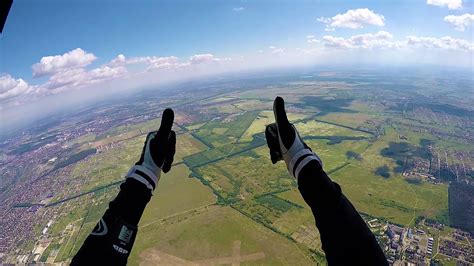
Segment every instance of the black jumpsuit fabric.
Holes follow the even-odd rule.
[[[71,265],[126,265],[128,257],[131,251],[137,232],[137,226],[145,208],[151,197],[151,192],[145,185],[134,179],[128,178],[120,187],[120,191],[115,199],[109,203],[109,207],[93,231],[87,238],[78,252],[72,260]]]
[[[322,247],[324,251],[329,265],[389,265],[383,252],[377,242],[374,236],[356,210],[347,198],[342,194],[340,186],[331,180],[323,170],[317,161],[312,161],[304,167],[299,176],[298,183],[298,187],[305,201],[310,207],[316,220],[316,224],[320,233]]]
[[[311,161],[301,171],[298,182],[298,187],[306,203],[310,206],[320,233],[322,244],[329,265],[388,265],[385,257],[374,236],[353,206],[342,193],[338,184],[332,182],[316,161]],[[72,265],[126,265],[136,234],[137,226],[146,205],[150,199],[152,193],[144,185],[131,178],[121,185],[121,190],[116,198],[110,203],[109,208],[90,236],[86,240],[81,248],[72,261]],[[109,229],[106,235],[97,235],[97,231],[104,229],[101,225],[102,219]],[[124,239],[122,227],[126,226],[126,234]],[[122,239],[130,240],[126,243]]]

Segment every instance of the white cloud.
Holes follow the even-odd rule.
[[[447,7],[450,9],[458,9],[462,7],[462,0],[427,0],[426,3],[430,5],[433,5],[443,7]]]
[[[350,10],[343,14],[338,14],[330,18],[321,17],[316,20],[325,24],[326,24],[326,31],[332,31],[336,28],[341,28],[360,29],[364,27],[364,25],[384,26],[384,16],[379,14],[375,13],[367,8],[358,8],[360,9]]]
[[[48,56],[42,58],[39,63],[32,65],[34,77],[49,75],[49,79],[43,84],[35,86],[35,92],[44,95],[57,93],[71,89],[75,89],[79,88],[123,75],[128,72],[124,65],[134,63],[134,58],[128,59],[121,53],[107,64],[91,70],[87,70],[86,67],[98,58],[94,54],[85,52],[82,48],[77,48],[62,55]]]
[[[270,52],[273,55],[280,56],[284,55],[285,51],[285,49],[283,48],[278,48],[274,46],[269,46]]]
[[[242,6],[238,6],[240,7],[235,7],[232,9],[233,11],[238,12],[243,11],[245,8]]]
[[[466,27],[472,26],[470,25],[474,23],[474,14],[465,13],[467,14],[459,15],[460,16],[453,15],[449,15],[444,18],[444,21],[449,23],[452,24],[457,31],[464,31]]]
[[[285,51],[286,50],[282,48],[278,48],[271,51],[273,52],[270,53],[277,55],[283,55]]]
[[[374,34],[369,33],[365,34],[356,35],[349,38],[337,37],[330,35],[323,36],[322,41],[323,45],[328,48],[349,49],[390,49],[417,48],[451,50],[469,52],[474,50],[474,45],[473,43],[463,39],[457,39],[447,36],[441,38],[429,37],[407,36],[404,41],[400,41],[394,40],[393,35],[385,31],[380,31]]]
[[[89,70],[85,67],[97,58],[94,55],[79,48],[62,55],[43,57],[39,63],[33,65],[34,75],[37,76],[49,75],[48,79],[45,83],[38,85],[30,86],[22,79],[14,79],[9,74],[0,75],[0,100],[8,100],[25,94],[30,93],[40,96],[55,94],[71,90],[75,90],[85,88],[104,81],[117,80],[123,80],[142,75],[148,75],[145,73],[167,73],[162,71],[182,69],[184,75],[194,72],[190,69],[195,66],[201,65],[205,68],[199,69],[203,73],[212,68],[220,68],[219,64],[231,61],[231,58],[220,58],[210,53],[193,55],[187,60],[181,60],[174,56],[165,56],[127,57],[123,54],[119,54],[108,63],[96,68]],[[142,67],[134,68],[131,73],[126,66],[140,63]]]
[[[67,90],[76,89],[103,81],[108,80],[119,77],[124,76],[127,72],[126,68],[122,66],[116,67],[102,66],[88,71],[83,68],[77,68],[66,70],[56,73],[51,76],[47,82],[39,87],[40,91],[45,94],[62,92]]]
[[[177,57],[173,56],[170,56],[166,57],[149,57],[146,62],[149,65],[148,70],[167,69],[171,69],[176,68],[180,66],[179,60]]]
[[[316,43],[318,43],[321,42],[317,39],[316,38],[314,35],[308,35],[306,36],[307,42],[308,43],[312,44]]]
[[[118,56],[110,61],[108,65],[111,66],[121,66],[126,65],[128,60],[123,54],[119,54]]]
[[[127,73],[127,72],[126,68],[122,67],[117,67],[113,68],[108,66],[101,66],[103,67],[96,68],[86,72],[88,74],[87,79],[88,77],[89,83],[93,82],[101,81],[106,79],[115,78]]]
[[[35,75],[49,75],[48,80],[41,85],[30,85],[22,79],[16,79],[7,74],[0,75],[0,102],[10,104],[17,101],[21,102],[63,92],[78,90],[101,91],[109,85],[111,92],[119,87],[127,87],[131,88],[168,81],[227,71],[252,68],[294,65],[313,62],[333,62],[338,60],[342,62],[355,58],[359,59],[362,53],[366,55],[364,59],[384,60],[389,61],[398,57],[400,62],[408,62],[418,57],[422,59],[431,58],[433,62],[454,62],[452,64],[466,65],[466,52],[472,53],[474,45],[469,41],[448,36],[440,38],[430,37],[408,36],[403,39],[396,39],[389,32],[383,31],[373,33],[359,34],[347,38],[338,36],[328,35],[318,38],[314,35],[305,36],[306,40],[310,45],[305,48],[278,47],[273,45],[250,56],[242,57],[236,55],[231,58],[222,58],[210,53],[197,54],[185,59],[180,59],[174,56],[158,56],[130,57],[120,54],[104,65],[91,69],[87,67],[96,57],[91,53],[87,53],[79,48],[60,56],[44,57],[40,63],[34,65]],[[379,56],[389,54],[393,57]],[[433,53],[432,49],[440,50]]]
[[[130,65],[135,64],[143,64],[148,65],[150,69],[157,69],[162,68],[166,65],[170,65],[177,62],[178,58],[173,56],[167,57],[148,56],[144,57],[127,57],[123,54],[119,54],[119,55],[110,61],[107,65],[108,66],[113,67]]]
[[[332,48],[353,48],[349,40],[344,39],[346,38],[331,36],[333,35],[327,35],[322,38],[324,46]]]
[[[147,67],[147,71],[157,70],[164,69],[175,69],[192,65],[204,64],[209,63],[215,62],[226,61],[231,60],[228,58],[219,58],[211,54],[197,54],[192,56],[186,61],[180,61],[178,57],[172,56],[165,56],[161,57],[157,56],[137,57],[126,58],[124,55],[120,54],[109,63],[108,66],[122,66],[134,64],[145,64]]]
[[[0,99],[7,99],[12,98],[31,91],[33,89],[22,79],[14,79],[11,75],[7,74],[5,75],[0,75]]]
[[[317,21],[323,23],[327,24],[331,23],[332,19],[330,18],[322,17],[320,17],[316,19]]]
[[[37,77],[56,73],[67,69],[84,67],[92,63],[92,62],[98,58],[94,54],[86,52],[80,48],[77,48],[62,55],[59,55],[42,57],[39,63],[37,63],[32,66],[33,72],[33,76]]]
[[[451,50],[468,51],[474,51],[474,45],[473,43],[463,39],[457,39],[447,36],[440,38],[431,37],[427,37],[407,36],[407,45],[418,48],[439,49]]]
[[[380,31],[374,34],[370,33],[357,35],[347,38],[337,37],[330,35],[323,36],[323,45],[327,47],[334,48],[343,48],[350,49],[361,48],[368,49],[377,48],[384,49],[395,48],[399,48],[400,44],[397,42],[392,40],[393,36],[388,32],[384,31]]]
[[[198,55],[191,56],[189,59],[189,63],[192,65],[201,64],[203,63],[218,62],[221,60],[212,54],[196,54]]]

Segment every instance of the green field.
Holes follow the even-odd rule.
[[[441,216],[446,215],[448,207],[447,194],[448,186],[443,184],[435,184],[423,183],[411,184],[396,170],[398,166],[397,161],[404,160],[406,156],[416,156],[416,153],[403,153],[385,156],[386,151],[392,141],[399,141],[397,133],[392,131],[386,130],[386,135],[374,142],[367,149],[361,153],[361,160],[352,160],[349,165],[331,174],[331,177],[341,185],[343,191],[358,209],[359,211],[364,212],[377,217],[383,217],[392,222],[404,225],[410,225],[418,215],[423,215],[431,218],[446,219]],[[378,173],[382,165],[386,168],[387,174],[385,175]]]
[[[367,133],[331,124],[317,121],[313,120],[308,120],[310,121],[294,124],[300,134],[301,135],[306,137],[315,136],[338,136],[357,137],[368,138],[372,136]]]
[[[255,119],[242,136],[239,141],[251,141],[253,137],[254,134],[260,133],[264,132],[267,125],[271,123],[274,123],[274,117],[273,111],[262,111]],[[295,114],[290,113],[288,116],[289,121],[293,122],[304,118],[308,116],[307,115],[294,113]]]
[[[195,134],[200,138],[204,139],[208,143],[215,147],[221,146],[227,144],[235,142],[241,137],[257,116],[259,112],[253,111],[247,112],[242,112],[235,114],[229,116],[221,120],[211,121],[207,123],[198,129]]]
[[[410,184],[402,178],[398,176],[386,178],[374,174],[372,169],[367,165],[362,162],[356,164],[352,164],[331,175],[332,178],[341,185],[343,192],[356,207],[360,211],[378,217],[382,217],[394,223],[407,226],[413,223],[415,218],[420,215],[435,218],[446,213],[448,206],[446,185],[436,185],[424,183],[417,185]]]
[[[176,153],[174,157],[174,163],[177,163],[182,162],[184,157],[187,156],[200,152],[206,149],[205,145],[194,138],[188,133],[183,133],[185,134],[180,134],[176,136]]]
[[[155,262],[159,261],[165,265],[176,263],[183,264],[182,260],[207,264],[222,262],[233,263],[233,254],[247,260],[241,263],[245,265],[315,265],[311,258],[309,252],[286,238],[275,233],[256,223],[229,207],[216,207],[208,211],[191,216],[180,221],[172,221],[167,224],[161,224],[139,231],[137,241],[129,259],[129,264],[134,265],[151,260]],[[239,246],[238,250],[234,250],[234,246]]]
[[[356,128],[362,125],[369,120],[373,118],[373,116],[368,114],[362,113],[329,113],[329,114],[319,117],[318,118],[318,119],[329,122],[339,124]]]
[[[285,169],[284,165],[280,164],[276,167],[270,163],[267,148],[261,147],[252,151],[246,152],[234,157],[227,158],[218,162],[205,165],[196,169],[195,172],[207,182],[211,188],[217,192],[224,201],[229,202],[233,202],[260,194],[292,187],[295,185],[294,180],[289,175]]]
[[[159,183],[150,202],[149,202],[140,222],[139,226],[144,226],[166,217],[215,203],[216,199],[211,190],[203,185],[196,178],[189,178],[190,172],[186,166],[182,164],[173,167],[169,173],[163,174]]]

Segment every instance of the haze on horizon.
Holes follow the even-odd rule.
[[[142,88],[227,73],[297,66],[344,66],[356,69],[362,65],[426,67],[433,66],[446,70],[461,70],[473,73],[473,1],[453,0],[403,0],[389,3],[381,1],[282,1],[270,6],[266,1],[182,1],[179,5],[168,2],[141,1],[130,3],[124,2],[92,1],[55,2],[14,1],[1,38],[0,91],[0,114],[3,127],[8,128],[42,117],[67,106],[75,105],[125,92],[129,93]]]

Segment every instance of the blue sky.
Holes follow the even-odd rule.
[[[325,25],[316,21],[319,16],[330,17],[348,10],[366,7],[385,17],[386,25],[382,28],[396,36],[415,35],[435,37],[451,36],[457,38],[472,39],[472,30],[455,31],[451,25],[442,20],[446,15],[472,13],[472,1],[464,1],[462,8],[454,10],[428,4],[423,0],[386,1],[160,1],[27,1],[18,0],[13,4],[1,41],[2,62],[1,71],[32,81],[31,66],[44,56],[61,54],[79,47],[98,56],[97,64],[103,63],[119,54],[138,56],[155,55],[159,56],[172,55],[179,57],[185,57],[201,53],[211,53],[222,56],[251,53],[272,45],[280,47],[304,45],[306,35],[320,36],[324,34]],[[375,26],[369,26],[362,29],[337,29],[337,36],[347,37],[359,33],[372,32],[380,29]],[[239,7],[244,7],[242,11],[233,11]]]
[[[473,68],[473,0],[404,0],[340,1],[336,0],[316,1],[222,1],[188,0],[168,1],[56,0],[33,1],[15,0],[0,40],[0,115],[12,117],[12,106],[16,110],[32,104],[39,106],[45,98],[74,91],[89,95],[110,86],[112,91],[118,87],[129,88],[209,74],[247,69],[309,64],[344,64],[355,67],[359,63],[368,63],[394,65],[435,65]]]

